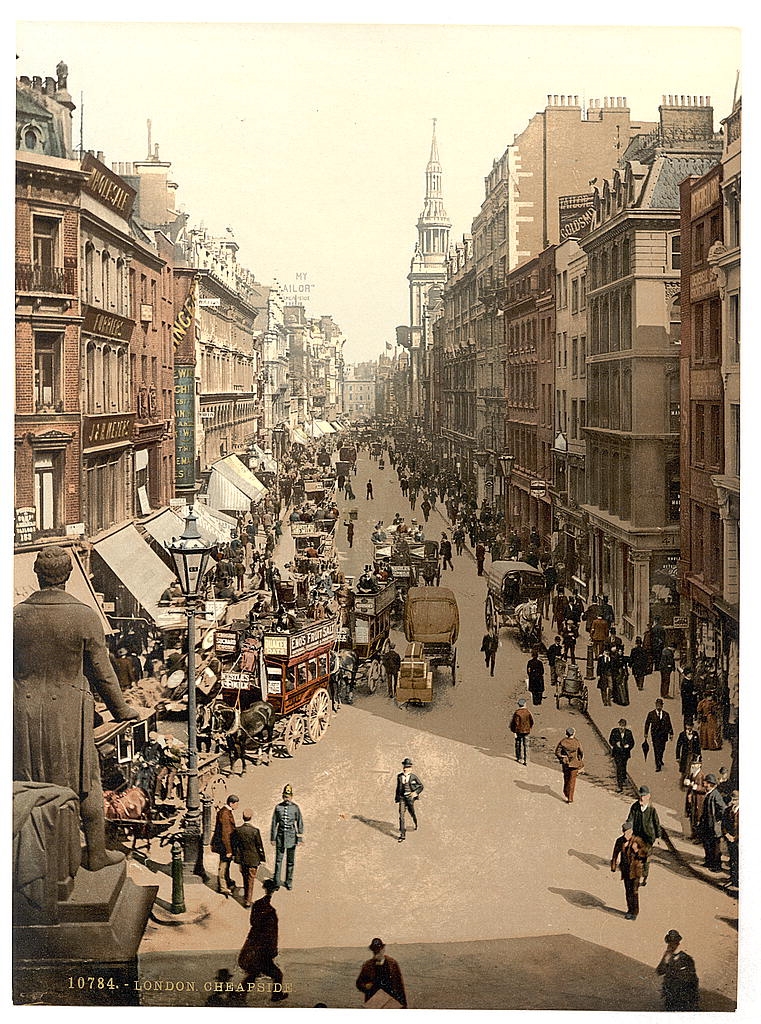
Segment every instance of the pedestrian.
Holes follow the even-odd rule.
[[[354,524],[352,521],[348,521],[346,529],[347,529],[347,542],[350,549],[353,547],[354,531]]]
[[[248,935],[238,957],[238,965],[245,973],[244,986],[255,982],[259,975],[269,977],[273,983],[271,1002],[278,1002],[288,998],[288,993],[283,990],[283,973],[275,961],[279,953],[278,946],[278,913],[271,904],[272,895],[279,887],[273,879],[265,879],[263,883],[264,895],[251,906]]]
[[[668,642],[664,645],[658,664],[658,669],[661,676],[660,695],[665,699],[669,699],[670,695],[671,676],[675,668],[674,650]]]
[[[126,646],[118,647],[116,658],[113,661],[114,670],[122,692],[129,690],[139,680],[140,676],[136,671],[134,663]]]
[[[634,834],[644,841],[647,846],[647,858],[644,863],[642,880],[640,884],[644,887],[647,883],[649,871],[649,854],[656,841],[661,838],[662,832],[658,814],[651,802],[650,788],[646,786],[640,786],[638,792],[638,799],[630,807],[627,820],[631,824]]]
[[[661,655],[666,642],[666,634],[659,617],[654,617],[653,622],[649,629],[650,635],[650,649],[652,668],[653,671],[659,666]],[[649,645],[645,644],[646,648]]]
[[[272,818],[270,840],[275,846],[275,865],[273,879],[279,888],[282,862],[285,855],[286,861],[285,889],[292,890],[296,846],[303,842],[303,821],[300,809],[293,801],[293,790],[291,785],[287,784],[282,791],[282,800],[274,809]]]
[[[484,654],[485,662],[486,667],[490,669],[490,675],[494,676],[494,671],[496,655],[499,644],[498,636],[496,633],[486,632],[483,637],[481,646],[481,650]]]
[[[668,931],[664,939],[666,949],[656,969],[657,973],[663,977],[662,992],[664,1010],[688,1012],[699,1010],[699,982],[693,958],[678,948],[683,937],[674,929]]]
[[[527,687],[532,695],[532,701],[535,706],[541,705],[543,699],[544,689],[544,666],[539,657],[539,648],[535,646],[532,650],[532,655],[526,666],[527,680]]]
[[[558,586],[552,606],[552,616],[556,627],[556,631],[562,634],[563,627],[567,617],[566,613],[568,608],[568,599],[565,593],[564,587]]]
[[[609,627],[612,627],[615,622],[615,616],[614,611],[610,603],[607,595],[602,595],[600,602],[599,611],[600,616],[608,622]]]
[[[393,643],[389,647],[388,651],[382,656],[382,663],[386,673],[388,692],[388,697],[392,698],[395,696],[398,683],[398,679],[401,663],[401,658]]]
[[[739,791],[733,790],[730,800],[724,812],[722,823],[722,830],[727,849],[729,860],[729,873],[730,877],[727,886],[735,889],[739,889]]]
[[[600,690],[603,706],[611,706],[611,694],[614,677],[614,663],[610,642],[605,642],[601,655],[597,659],[596,673],[597,675],[597,688]]]
[[[617,642],[612,645],[611,652],[613,666],[612,689],[612,701],[619,706],[629,706],[628,678],[628,668],[626,659],[623,653],[623,642],[617,637]]]
[[[475,554],[477,566],[477,572],[478,576],[483,576],[484,562],[486,551],[484,543],[479,540],[475,547]]]
[[[663,698],[657,698],[655,702],[655,709],[650,711],[646,718],[644,728],[644,739],[646,743],[649,733],[652,740],[655,763],[657,772],[662,770],[665,747],[667,742],[673,738],[673,729],[669,714],[663,708]]]
[[[515,749],[516,761],[525,766],[527,762],[528,740],[534,721],[532,716],[526,705],[526,700],[521,698],[510,722],[510,730],[515,734]]]
[[[244,905],[247,909],[253,902],[254,881],[255,881],[259,864],[265,860],[265,853],[260,832],[252,823],[253,811],[247,808],[243,812],[243,823],[234,830],[231,839],[231,845],[234,862],[240,866],[243,885]]]
[[[366,500],[373,500],[373,487],[371,479],[368,479],[366,486]]]
[[[689,666],[685,666],[680,675],[680,694],[683,720],[685,724],[689,721],[694,724],[697,719],[698,696],[695,684],[693,669]]]
[[[458,525],[453,533],[453,538],[455,545],[455,549],[458,556],[462,556],[465,542],[465,532],[461,525]]]
[[[421,510],[423,513],[426,524],[428,521],[431,510],[431,505],[426,496],[421,503]]]
[[[227,798],[226,802],[217,812],[214,831],[211,840],[210,847],[211,851],[219,855],[218,873],[217,877],[219,894],[230,895],[235,888],[230,875],[230,866],[233,859],[232,836],[236,828],[234,813],[239,802],[239,797],[231,793]]]
[[[561,763],[563,774],[563,793],[567,804],[573,803],[576,781],[578,773],[583,770],[583,751],[577,738],[573,727],[568,727],[564,738],[560,740],[555,749],[555,756]]]
[[[562,628],[563,657],[566,662],[570,660],[571,664],[576,664],[575,650],[578,637],[578,623],[571,618],[567,618]]]
[[[612,730],[609,737],[609,744],[616,769],[617,789],[621,793],[627,782],[627,767],[631,752],[634,747],[634,737],[625,719],[620,719],[617,727]]]
[[[420,779],[408,769],[414,767],[411,759],[405,758],[402,763],[402,770],[397,776],[395,801],[398,805],[400,833],[398,843],[406,840],[406,825],[405,821],[406,813],[410,813],[416,832],[418,829],[418,825],[415,804],[424,788]]]
[[[382,991],[393,998],[402,1008],[407,1008],[407,1000],[402,975],[397,961],[385,954],[385,945],[380,938],[373,938],[369,947],[374,956],[363,964],[356,982],[356,987],[363,993],[365,1004],[378,992]]]
[[[696,843],[700,844],[699,831],[699,822],[707,789],[705,782],[705,774],[703,770],[702,757],[698,756],[689,766],[688,771],[683,783],[685,790],[685,797],[684,814],[689,819],[690,831],[689,838]]]
[[[352,488],[351,481],[347,479],[344,490],[344,495],[345,499],[350,500],[354,500],[355,496]]]
[[[649,656],[643,645],[642,637],[638,636],[635,639],[635,643],[629,654],[629,665],[638,690],[643,690],[645,677],[648,673],[649,661]]]
[[[615,842],[611,859],[611,872],[615,872],[618,866],[624,884],[627,907],[626,920],[636,920],[639,913],[639,890],[648,853],[645,843],[633,833],[631,822],[622,823],[622,833]]]
[[[705,788],[706,792],[698,824],[697,834],[704,848],[704,867],[713,872],[722,871],[720,841],[722,834],[722,823],[726,805],[718,789],[716,776],[712,773],[708,773],[705,777]]]
[[[547,649],[547,659],[550,672],[550,683],[552,687],[556,686],[558,679],[557,663],[563,654],[562,640],[560,635],[556,635],[553,643]]]
[[[608,622],[603,617],[598,614],[591,622],[589,629],[589,637],[592,644],[595,658],[599,658],[603,651],[605,643],[609,640],[610,628]]]
[[[442,559],[442,570],[446,570],[448,566],[453,572],[452,553],[452,546],[450,541],[445,533],[442,533],[440,545],[440,552]]]
[[[709,691],[699,702],[697,708],[697,718],[702,750],[722,750],[722,731],[720,723],[721,712],[713,691]]]
[[[680,785],[684,786],[684,781],[689,771],[690,765],[696,760],[701,760],[702,752],[699,736],[691,721],[686,723],[684,728],[677,738],[675,750],[675,755],[680,771]]]

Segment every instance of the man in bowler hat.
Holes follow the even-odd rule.
[[[657,812],[651,801],[650,787],[644,786],[639,787],[638,800],[631,805],[627,820],[632,826],[633,833],[647,844],[647,858],[644,863],[641,885],[643,888],[647,883],[649,868],[649,853],[656,841],[661,838],[662,832]]]
[[[652,739],[654,757],[657,772],[661,771],[663,766],[663,759],[666,743],[674,737],[673,728],[669,714],[664,709],[663,699],[659,698],[655,702],[655,709],[650,711],[646,718],[644,728],[644,740],[646,741],[649,733]]]
[[[355,986],[363,993],[366,1004],[379,990],[384,991],[398,1002],[403,1008],[407,1008],[407,1000],[402,975],[397,961],[386,955],[384,942],[379,938],[373,938],[369,947],[374,956],[363,964]]]
[[[419,778],[410,769],[414,766],[411,758],[405,758],[402,763],[402,770],[397,776],[395,800],[399,808],[399,824],[400,834],[397,842],[403,842],[406,838],[406,825],[405,821],[406,813],[410,813],[416,832],[418,827],[415,804],[424,787]]]

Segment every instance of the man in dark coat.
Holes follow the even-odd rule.
[[[293,790],[290,784],[284,787],[281,802],[274,808],[271,825],[271,841],[275,846],[275,866],[273,880],[279,888],[280,882],[280,875],[283,858],[286,857],[286,871],[285,886],[289,891],[292,887],[296,846],[302,842],[304,829],[302,815],[299,807],[293,801]]]
[[[561,635],[555,635],[553,643],[547,649],[547,659],[550,670],[550,685],[556,686],[558,676],[556,664],[559,659],[563,657],[563,647]]]
[[[477,566],[477,572],[478,576],[483,576],[484,562],[486,551],[485,544],[480,540],[475,546],[475,554]],[[473,542],[473,535],[471,535],[471,545]]]
[[[41,550],[33,566],[41,588],[15,607],[13,615],[13,674],[14,680],[13,781],[47,783],[73,790],[80,800],[80,813],[87,851],[83,866],[93,871],[125,859],[123,854],[106,850],[104,810],[99,761],[93,734],[95,707],[93,692],[97,693],[117,721],[139,719],[140,713],[125,702],[111,662],[98,614],[64,591],[73,566],[68,550],[56,545]]]
[[[638,690],[643,690],[645,677],[648,673],[649,663],[649,656],[643,645],[642,637],[637,636],[628,657],[630,669],[635,680]]]
[[[597,675],[597,688],[601,691],[602,702],[604,706],[610,706],[611,702],[611,695],[613,684],[615,666],[610,643],[606,642],[602,652],[597,661],[596,671]]]
[[[660,693],[661,697],[668,699],[670,695],[671,676],[675,668],[675,663],[674,652],[670,644],[666,643],[662,650],[658,666],[661,677]]]
[[[631,824],[634,834],[647,843],[648,857],[644,862],[642,880],[640,884],[644,887],[647,883],[649,871],[649,852],[657,840],[661,838],[662,834],[659,817],[655,808],[652,804],[649,787],[642,785],[639,789],[639,798],[630,807],[627,821]]]
[[[136,668],[127,648],[123,646],[118,648],[116,657],[113,662],[114,670],[122,692],[128,690],[140,679],[141,674]]]
[[[488,632],[486,632],[483,637],[481,647],[481,651],[484,655],[486,667],[490,669],[490,675],[493,676],[494,672],[496,655],[499,645],[499,640],[498,635]]]
[[[627,728],[627,723],[625,719],[620,719],[617,727],[612,730],[609,737],[609,744],[616,769],[617,785],[618,792],[622,792],[627,780],[627,766],[634,744],[634,739],[631,730]]]
[[[650,711],[646,718],[644,728],[644,741],[651,734],[656,771],[662,771],[664,751],[667,742],[673,738],[673,729],[669,714],[663,710],[663,699],[657,698],[655,704],[655,709]]]
[[[532,650],[532,655],[526,666],[526,670],[528,682],[528,688],[532,695],[532,701],[535,706],[541,705],[543,698],[544,688],[544,666],[539,657],[539,651],[537,647]]]
[[[692,763],[701,758],[702,750],[698,733],[690,721],[677,738],[675,753],[676,759],[680,769],[682,785]]]
[[[452,546],[450,541],[445,533],[442,533],[442,536],[440,544],[440,553],[442,560],[442,571],[446,570],[448,566],[453,572],[452,551]]]
[[[395,695],[398,682],[398,677],[401,665],[401,658],[399,654],[396,650],[394,644],[391,644],[388,651],[382,657],[382,663],[385,670],[387,679],[388,697],[392,699]]]
[[[698,695],[694,679],[693,669],[687,665],[681,673],[680,688],[680,693],[683,719],[685,724],[695,722],[697,717]]]
[[[402,975],[397,961],[385,954],[385,946],[381,938],[374,938],[371,942],[369,948],[374,956],[363,964],[356,982],[356,986],[363,994],[366,1003],[380,990],[384,991],[399,1003],[403,1008],[407,1008],[407,1000]]]
[[[582,748],[575,734],[575,728],[568,727],[564,738],[560,740],[555,749],[555,756],[561,762],[564,782],[563,791],[566,802],[570,804],[574,801],[575,786],[578,773],[584,766]]]
[[[722,834],[722,822],[726,806],[725,802],[717,788],[717,778],[712,772],[705,776],[704,784],[706,792],[698,824],[697,834],[704,847],[704,866],[714,873],[722,870],[721,861],[720,841]]]
[[[273,879],[266,879],[263,883],[265,895],[253,904],[250,915],[250,929],[243,947],[238,958],[238,965],[246,974],[243,984],[253,983],[261,975],[271,978],[274,984],[271,1001],[278,1002],[288,998],[288,993],[282,990],[283,973],[274,961],[278,954],[278,915],[271,903],[272,893],[279,887]]]
[[[414,766],[411,759],[405,758],[402,763],[402,770],[397,776],[395,798],[399,811],[399,817],[400,835],[398,841],[402,843],[406,838],[406,826],[405,819],[406,813],[410,813],[416,832],[418,827],[415,804],[424,788],[420,779],[409,770]]]
[[[242,876],[245,907],[251,907],[253,900],[254,883],[259,864],[265,860],[265,853],[260,832],[252,823],[253,813],[251,809],[244,809],[243,814],[243,824],[237,827],[232,834],[231,843],[234,862],[240,866]]]
[[[347,524],[347,542],[350,549],[353,547],[354,531],[355,527],[353,522],[349,521]]]
[[[666,950],[656,969],[657,973],[663,976],[662,997],[665,1010],[689,1012],[699,1010],[699,982],[693,958],[678,948],[682,938],[678,932],[672,929],[665,935]]]
[[[627,821],[622,826],[622,833],[615,842],[610,865],[612,873],[619,867],[624,885],[627,905],[627,912],[624,919],[635,920],[639,913],[639,890],[648,853],[648,849],[645,843],[633,833],[631,823]]]
[[[230,793],[225,804],[217,812],[214,831],[210,844],[211,851],[219,855],[218,874],[218,891],[228,896],[235,888],[230,875],[230,868],[233,858],[232,837],[236,827],[234,812],[239,802],[239,796]]]

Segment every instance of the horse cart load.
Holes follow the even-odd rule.
[[[524,562],[512,560],[499,560],[492,563],[487,574],[487,592],[485,602],[485,621],[487,630],[495,636],[504,625],[516,628],[521,642],[526,646],[541,643],[542,615],[541,611],[545,588],[544,576],[541,570]]]
[[[452,685],[456,684],[457,651],[456,644],[459,631],[459,613],[456,598],[452,589],[434,586],[412,587],[407,594],[404,615],[404,632],[410,646],[402,664],[396,698],[398,703],[428,703],[432,698],[434,669],[439,667],[447,668],[451,674]],[[421,672],[418,663],[424,661],[430,676],[430,687],[421,688],[403,685],[403,678],[418,678]]]

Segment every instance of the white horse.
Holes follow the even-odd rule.
[[[536,599],[532,599],[517,606],[514,613],[520,636],[523,641],[533,640],[540,641],[540,625],[541,619],[538,608],[538,603]]]

